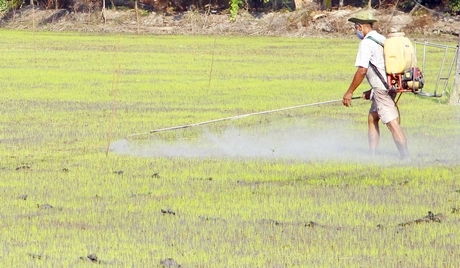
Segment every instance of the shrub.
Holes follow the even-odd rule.
[[[23,0],[0,0],[0,12],[6,12],[10,10],[11,9],[16,9],[20,7],[24,2]]]
[[[448,0],[447,6],[450,10],[451,14],[460,14],[460,0],[450,0],[449,2]]]

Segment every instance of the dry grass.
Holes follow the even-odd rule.
[[[413,20],[411,24],[402,29],[403,32],[418,34],[425,34],[423,33],[429,32],[429,27],[434,24],[435,20],[432,15],[428,14],[424,14],[417,16],[413,16]]]
[[[320,11],[316,5],[308,5],[302,9],[291,12],[274,12],[270,13],[241,11],[235,22],[231,22],[229,14],[222,12],[215,14],[207,12],[192,11],[188,12],[180,12],[169,15],[158,13],[142,13],[139,22],[139,33],[144,34],[221,35],[254,35],[295,37],[316,36],[348,36],[353,34],[346,18],[360,10],[355,8],[345,7],[339,10],[327,11]],[[63,16],[66,10],[36,10],[33,17],[30,8],[15,11],[13,19],[12,14],[4,16],[2,22],[2,27],[17,29],[32,29],[32,21],[34,17],[36,30],[47,31],[65,31],[111,33],[137,33],[136,17],[132,10],[107,10],[107,20],[105,24],[99,12],[95,12],[90,15],[86,13],[67,13]],[[403,29],[409,36],[421,33],[423,28],[423,34],[433,34],[433,31],[444,30],[448,31],[460,27],[459,22],[440,23],[428,15],[420,17],[415,17],[416,22],[412,24],[412,17],[401,12],[393,13],[393,9],[376,9],[376,15],[380,20],[378,27],[385,34],[390,32],[391,28]]]

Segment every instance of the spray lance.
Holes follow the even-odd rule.
[[[251,113],[240,115],[222,118],[206,121],[190,124],[170,127],[151,130],[147,132],[132,134],[126,135],[126,139],[132,138],[138,136],[151,134],[160,132],[169,131],[188,128],[224,121],[245,118],[251,116],[265,114],[295,109],[307,107],[317,106],[321,105],[334,103],[343,101],[340,99],[338,100],[332,100],[326,101],[307,104],[300,105],[277,109]],[[362,99],[362,96],[355,96],[357,97],[352,97],[352,99]]]

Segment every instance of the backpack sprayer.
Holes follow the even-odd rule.
[[[410,40],[406,37],[404,33],[400,32],[390,34],[384,44],[371,37],[367,37],[376,42],[384,48],[385,67],[387,78],[386,80],[382,77],[375,66],[371,62],[370,65],[381,79],[386,88],[394,94],[408,92],[427,97],[442,97],[445,92],[455,61],[458,56],[459,46],[453,47],[445,45],[435,44],[427,42],[420,42],[414,41],[415,49]],[[423,89],[425,82],[422,70],[416,66],[417,62],[416,49],[417,45],[423,45],[423,68],[425,70],[427,54],[427,47],[432,47],[440,49],[444,49],[444,53],[439,72],[434,91],[433,93],[424,92]],[[444,70],[446,59],[449,49],[454,49],[454,55],[446,73]],[[436,93],[441,80],[445,82],[441,93]],[[401,95],[395,101],[396,104]]]
[[[394,33],[389,35],[389,38],[385,40],[384,44],[371,36],[365,37],[371,40],[382,46],[384,50],[385,68],[387,79],[385,79],[373,63],[369,62],[369,64],[391,95],[395,95],[399,93],[409,92],[416,93],[423,88],[424,84],[423,74],[419,68],[415,66],[415,50],[410,40],[406,37],[404,33]],[[396,105],[401,95],[394,101]]]
[[[426,60],[426,51],[427,47],[444,48],[444,54],[435,88],[433,93],[423,92],[425,80],[421,69],[416,66],[416,50],[409,39],[401,32],[390,34],[383,44],[371,36],[365,38],[370,39],[382,46],[384,50],[385,68],[387,79],[382,76],[376,66],[370,62],[369,65],[380,79],[393,98],[398,114],[399,121],[401,120],[398,102],[403,93],[408,92],[427,97],[442,97],[445,91],[450,76],[452,71],[455,60],[458,56],[459,46],[455,47],[455,53],[445,77],[441,77],[443,73],[444,66],[448,50],[452,47],[437,44],[415,42],[415,45],[419,44],[423,44],[423,68],[425,68]],[[437,95],[437,90],[440,80],[444,80],[444,85],[441,93]],[[365,92],[366,99],[370,97],[370,92]]]
[[[410,40],[404,36],[404,33],[396,33],[388,35],[390,36],[385,42],[384,49],[385,63],[385,67],[389,84],[392,90],[396,93],[411,92],[416,93],[424,87],[424,81],[423,74],[419,68],[415,66],[415,50]]]

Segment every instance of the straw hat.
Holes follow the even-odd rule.
[[[348,19],[348,21],[355,23],[364,24],[370,24],[378,21],[372,14],[371,12],[367,11],[362,11],[360,12],[355,14],[355,16]]]

